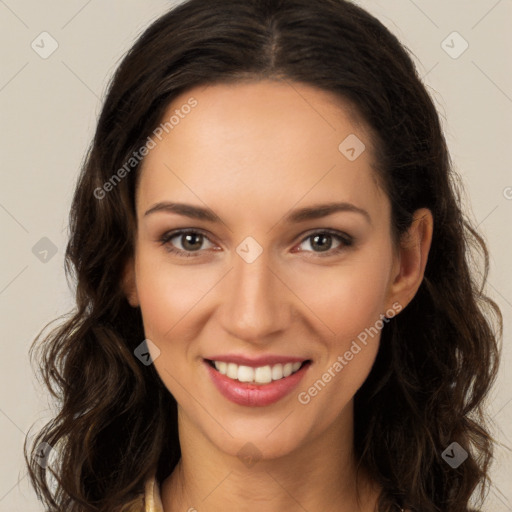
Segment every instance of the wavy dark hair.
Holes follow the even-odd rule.
[[[378,20],[359,7],[345,0],[188,0],[171,9],[146,29],[123,59],[111,81],[94,137],[78,180],[70,214],[70,233],[66,253],[66,274],[76,282],[76,308],[48,333],[41,331],[31,347],[43,379],[60,406],[52,420],[34,436],[31,448],[25,441],[25,456],[34,488],[49,511],[121,512],[137,501],[154,469],[159,483],[172,472],[180,457],[176,402],[159,377],[153,365],[145,367],[134,356],[134,350],[144,338],[140,308],[130,307],[121,286],[124,266],[133,253],[136,229],[135,194],[139,164],[100,199],[97,193],[143,144],[160,122],[171,100],[194,86],[267,79],[307,84],[333,93],[351,104],[372,131],[379,178],[392,203],[392,229],[397,241],[411,224],[413,211],[426,206],[434,216],[433,239],[423,282],[411,303],[383,328],[378,355],[370,374],[355,396],[355,449],[359,463],[383,489],[377,506],[380,512],[396,511],[398,506],[421,512],[461,512],[485,500],[494,443],[483,403],[497,374],[503,321],[498,307],[484,292],[489,260],[485,243],[462,210],[460,178],[454,173],[435,105],[421,81],[407,49]],[[471,454],[467,460],[454,470],[440,455],[454,441]],[[37,462],[36,447],[43,441],[55,448],[56,459],[45,468]]]

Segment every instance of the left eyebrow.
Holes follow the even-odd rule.
[[[371,217],[367,211],[350,203],[344,202],[337,202],[335,203],[319,204],[299,209],[294,210],[285,217],[284,221],[291,223],[297,223],[321,218],[339,212],[350,212],[357,213],[363,216],[370,225],[373,223]]]

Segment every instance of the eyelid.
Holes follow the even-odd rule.
[[[330,228],[316,228],[307,231],[298,236],[301,242],[308,238],[309,238],[317,234],[327,234],[338,237],[344,239],[348,242],[349,241],[353,241],[353,237],[347,233],[336,229]]]

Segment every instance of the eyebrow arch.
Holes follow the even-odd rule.
[[[160,212],[165,212],[174,213],[196,219],[217,223],[221,223],[222,221],[218,215],[214,213],[211,209],[199,207],[183,203],[163,202],[158,202],[145,212],[144,216],[147,216],[153,213]]]
[[[284,221],[290,223],[298,223],[310,220],[318,219],[338,212],[351,212],[360,214],[366,219],[369,224],[373,224],[371,218],[367,211],[350,203],[344,202],[320,204],[295,210],[285,216]],[[196,219],[217,223],[223,223],[219,216],[210,209],[191,205],[183,203],[164,202],[157,203],[147,210],[144,215],[145,216],[158,212],[165,212],[174,213]]]
[[[350,203],[344,202],[335,202],[333,203],[319,204],[299,209],[293,211],[284,218],[285,221],[291,223],[297,223],[320,218],[339,212],[351,212],[361,214],[366,219],[369,224],[373,224],[371,218],[367,211]]]

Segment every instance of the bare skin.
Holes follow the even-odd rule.
[[[377,182],[370,134],[345,103],[331,94],[303,84],[265,81],[193,88],[174,100],[165,117],[194,97],[198,105],[169,132],[145,158],[136,197],[138,227],[135,258],[126,268],[124,287],[132,307],[141,306],[146,335],[161,351],[154,363],[163,382],[177,400],[182,460],[161,486],[164,511],[252,511],[373,512],[380,489],[362,470],[356,487],[356,467],[353,451],[353,397],[371,370],[379,345],[380,331],[336,372],[333,365],[350,350],[359,334],[407,306],[422,281],[432,235],[432,214],[426,209],[418,210],[407,237],[395,247],[391,235],[391,206],[388,198]],[[293,356],[313,361],[296,389],[273,404],[256,407],[237,405],[223,396],[212,383],[203,360],[216,353],[254,357],[265,354]],[[192,218],[154,206],[163,202],[183,203],[212,210],[221,222]],[[325,216],[292,222],[286,216],[300,208],[344,202],[345,208]],[[352,162],[337,146],[353,133],[367,148]],[[236,251],[246,237],[252,237],[263,251],[250,264]],[[191,250],[183,234],[160,241],[164,234],[185,228],[197,234]],[[332,378],[316,394],[308,390],[328,372]],[[237,455],[243,446],[252,448],[252,465]],[[313,237],[329,231],[324,248]]]

